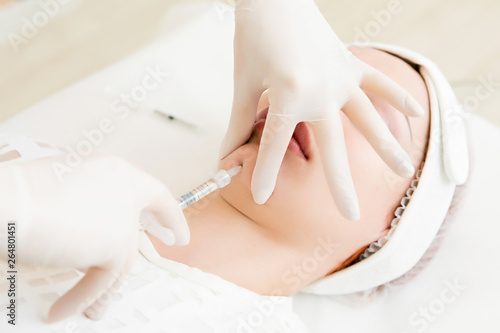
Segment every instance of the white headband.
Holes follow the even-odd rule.
[[[464,118],[464,111],[447,80],[434,63],[425,57],[403,48],[375,43],[358,43],[350,45],[360,47],[371,47],[387,52],[420,66],[420,72],[427,86],[430,103],[430,132],[427,152],[418,183],[414,189],[410,188],[411,200],[402,201],[406,207],[399,218],[395,219],[397,224],[392,230],[389,239],[380,249],[366,258],[344,269],[313,283],[301,291],[310,293],[325,295],[342,295],[366,290],[376,287],[400,277],[417,264],[432,242],[446,216],[452,200],[456,186],[465,183],[469,172],[467,136]]]

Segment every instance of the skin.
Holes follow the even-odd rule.
[[[191,243],[186,247],[168,247],[153,236],[148,235],[161,256],[219,276],[240,286],[263,295],[291,295],[310,283],[327,275],[357,251],[386,234],[395,209],[412,181],[399,177],[386,165],[347,117],[343,116],[343,125],[350,166],[361,208],[361,220],[356,222],[349,221],[341,215],[328,189],[316,143],[313,136],[311,123],[300,123],[302,130],[309,133],[310,146],[305,150],[307,159],[295,150],[287,150],[278,177],[275,191],[264,205],[255,204],[251,192],[251,176],[255,165],[262,132],[258,129],[264,124],[256,126],[248,142],[237,149],[220,162],[219,167],[227,170],[238,165],[242,165],[242,171],[234,177],[230,185],[198,202],[184,211],[191,231]],[[390,77],[413,95],[426,111],[424,117],[408,118],[377,96],[369,96],[373,104],[399,143],[411,155],[415,170],[419,169],[426,148],[429,126],[429,106],[426,86],[420,75],[405,62],[389,54],[378,50],[351,48],[352,54]],[[265,110],[269,104],[267,96],[263,94],[257,111]]]

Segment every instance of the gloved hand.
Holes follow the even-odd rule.
[[[340,113],[341,109],[350,120],[364,135],[383,160],[398,174],[405,177],[412,177],[414,170],[410,157],[399,145],[363,91],[383,97],[397,109],[409,116],[423,115],[423,109],[411,95],[389,78],[354,57],[336,35],[318,9],[313,0],[236,0],[234,50],[234,92],[232,112],[228,130],[221,148],[220,157],[224,157],[245,142],[250,135],[255,120],[258,102],[262,92],[268,89],[270,107],[263,133],[258,155],[251,186],[255,203],[264,204],[273,192],[280,166],[296,125],[300,122],[306,121],[312,124],[330,190],[337,205],[344,216],[354,221],[360,218],[358,201],[349,168]]]
[[[0,221],[17,221],[17,256],[21,264],[55,267],[89,268],[83,278],[70,290],[51,306],[48,321],[57,321],[84,310],[94,316],[104,308],[99,297],[119,284],[133,263],[138,249],[139,223],[141,211],[145,210],[153,213],[160,225],[152,226],[146,229],[168,245],[186,245],[189,241],[189,229],[177,202],[166,187],[158,180],[143,172],[118,157],[104,156],[88,157],[61,180],[54,171],[55,162],[64,163],[64,154],[21,163],[0,164]],[[7,230],[6,225],[1,231]]]

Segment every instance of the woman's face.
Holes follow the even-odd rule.
[[[354,126],[345,115],[341,113],[350,168],[360,204],[361,220],[354,222],[349,221],[342,216],[331,195],[326,181],[316,140],[313,135],[312,123],[299,123],[285,155],[278,175],[275,190],[266,203],[262,205],[255,204],[251,192],[251,178],[255,165],[269,102],[265,93],[260,101],[254,128],[249,141],[220,161],[220,168],[229,169],[237,165],[242,165],[242,171],[232,179],[232,184],[221,190],[222,197],[229,203],[256,223],[276,232],[280,238],[292,237],[300,242],[308,243],[329,234],[346,259],[361,248],[386,234],[395,209],[409,186],[411,179],[404,179],[395,174],[377,154],[364,137]],[[427,143],[429,122],[428,101],[426,86],[420,75],[406,63],[398,58],[378,50],[353,48],[351,50],[358,58],[387,75],[412,94],[427,112],[424,116],[417,118],[407,118],[379,97],[368,95],[378,112],[400,144],[411,155],[416,171],[420,167]]]

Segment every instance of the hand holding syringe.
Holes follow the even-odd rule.
[[[222,169],[217,171],[212,178],[201,184],[190,191],[184,194],[178,199],[180,208],[184,209],[189,206],[200,200],[211,193],[215,192],[216,190],[224,187],[230,183],[233,176],[240,172],[242,166],[237,166],[227,171]],[[142,231],[150,227],[149,223],[144,223],[146,222],[142,221],[140,223],[141,226],[140,231]]]

